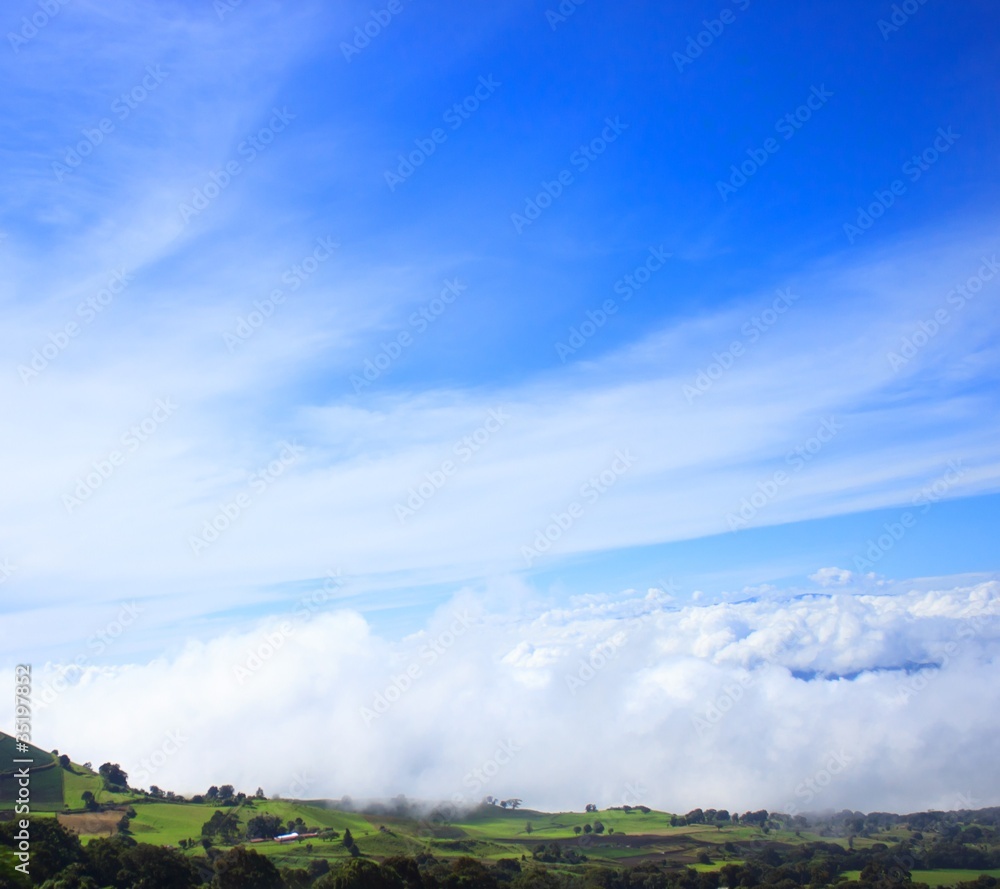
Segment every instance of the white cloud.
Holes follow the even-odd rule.
[[[854,573],[850,570],[833,567],[823,568],[813,574],[809,575],[809,579],[824,587],[835,586],[843,586],[851,583],[854,578]]]
[[[911,809],[940,804],[970,786],[994,786],[1000,774],[991,750],[1000,711],[1000,582],[983,582],[931,591],[919,582],[878,594],[783,595],[739,604],[677,606],[625,593],[615,609],[594,601],[557,609],[484,610],[485,599],[465,593],[438,611],[423,630],[396,643],[378,637],[357,613],[296,608],[300,615],[271,619],[251,634],[227,634],[189,647],[174,657],[114,668],[87,668],[80,679],[36,712],[36,735],[42,746],[58,746],[78,759],[111,760],[163,787],[192,792],[222,782],[286,793],[298,774],[312,777],[299,796],[389,796],[402,792],[415,797],[518,795],[530,806],[560,808],[620,804],[631,785],[647,787],[645,803],[673,810],[709,805],[717,807]],[[508,740],[518,751],[487,787],[467,777]],[[177,752],[151,772],[149,760],[172,731],[182,740]],[[807,783],[834,759],[846,763],[819,794]],[[57,669],[36,667],[36,694],[42,698]]]

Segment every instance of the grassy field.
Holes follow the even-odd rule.
[[[284,826],[299,819],[312,831],[335,830],[337,838],[310,838],[282,845],[271,841],[251,844],[280,866],[306,867],[311,859],[343,860],[351,855],[340,840],[349,828],[362,855],[376,859],[428,852],[441,859],[470,856],[486,861],[526,856],[529,861],[536,846],[558,843],[564,855],[584,856],[590,864],[633,865],[647,859],[692,868],[699,872],[714,871],[729,863],[740,864],[762,844],[789,846],[819,841],[847,846],[849,841],[802,831],[770,830],[766,835],[760,828],[742,825],[717,826],[700,824],[672,827],[670,813],[614,810],[553,813],[524,809],[477,808],[449,821],[429,812],[425,817],[369,816],[332,809],[323,801],[251,800],[230,809],[243,827],[256,814],[276,815]],[[53,755],[33,747],[26,756],[40,765],[31,775],[32,811],[57,815],[62,823],[77,832],[84,841],[112,834],[126,807],[134,807],[129,829],[137,841],[179,847],[182,840],[194,841],[188,855],[206,855],[200,843],[202,827],[221,807],[105,792],[100,775],[75,763],[63,770]],[[0,806],[11,808],[18,788],[7,765],[16,755],[13,738],[0,735]],[[913,871],[913,880],[938,889],[978,878],[979,872],[960,870]],[[894,843],[910,838],[910,832],[900,827],[888,833],[853,839],[856,849],[879,842]],[[117,807],[104,812],[84,812],[82,794],[89,790],[100,803]],[[857,879],[859,872],[848,872],[845,879]],[[598,822],[604,827],[600,834],[592,829]],[[1000,870],[987,872],[1000,879]],[[547,866],[566,867],[560,862]]]
[[[846,840],[772,829],[766,836],[760,829],[740,825],[718,828],[707,825],[670,826],[670,815],[654,812],[545,813],[529,810],[477,810],[454,822],[352,814],[317,805],[285,800],[256,800],[233,809],[242,825],[256,814],[277,815],[285,825],[299,817],[311,829],[350,830],[363,856],[380,859],[395,855],[414,855],[425,851],[444,859],[468,855],[485,861],[530,856],[537,845],[558,842],[564,851],[584,855],[591,864],[630,865],[651,859],[704,872],[716,870],[727,864],[742,864],[749,847],[761,842],[791,845],[820,840],[847,846]],[[131,821],[131,833],[141,842],[179,846],[181,840],[200,840],[202,826],[220,807],[208,805],[135,798],[130,801],[137,814]],[[271,841],[253,844],[253,848],[280,866],[306,867],[311,859],[343,860],[350,857],[340,838],[330,839],[315,837],[283,845]],[[84,840],[107,835],[121,813],[117,811],[88,816],[83,814],[60,816],[60,820],[76,829]],[[975,879],[980,872],[960,870],[913,871],[913,882],[925,882],[936,889]],[[94,775],[82,771],[65,773],[74,795],[93,787]],[[603,834],[575,834],[573,827],[600,821],[605,827]],[[197,843],[188,854],[204,856],[204,849]],[[698,856],[707,853],[712,863],[698,862]],[[856,879],[860,872],[846,872],[845,879]],[[1000,878],[1000,870],[987,872]]]
[[[82,793],[89,790],[100,801],[103,793],[103,782],[100,775],[81,766],[73,765],[71,770],[63,770],[63,783],[64,803],[71,809],[78,809],[83,807]]]
[[[14,776],[16,770],[21,768],[22,764],[14,763],[14,759],[32,759],[33,763],[29,767],[30,789],[30,803],[32,811],[57,811],[63,808],[63,772],[54,756],[50,753],[29,743],[27,752],[17,752],[16,741],[12,736],[0,733],[0,807],[12,807],[18,796],[19,786],[18,780]]]
[[[528,855],[537,844],[555,842],[593,861],[617,862],[655,855],[681,863],[694,863],[699,850],[708,849],[716,868],[738,856],[723,853],[720,843],[760,838],[760,830],[740,827],[723,829],[701,826],[671,828],[668,817],[661,813],[627,815],[621,812],[583,813],[544,813],[528,810],[509,811],[499,810],[477,811],[459,821],[447,823],[429,819],[403,819],[386,816],[364,816],[296,802],[279,800],[256,800],[236,811],[241,825],[257,814],[277,815],[284,825],[300,817],[310,829],[332,828],[341,834],[349,828],[362,854],[377,858],[428,851],[441,858],[469,855],[486,860]],[[211,805],[132,799],[136,814],[129,829],[137,840],[176,846],[183,839],[199,840],[203,825],[218,808]],[[348,853],[339,840],[312,839],[283,846],[272,842],[254,844],[255,849],[282,864],[303,865],[309,857],[344,858]],[[84,820],[69,821],[84,839],[107,834],[107,824],[95,822],[91,831]],[[604,834],[576,834],[572,828],[599,821],[605,825]],[[90,778],[74,774],[74,793],[82,793]],[[199,847],[194,854],[204,854]]]

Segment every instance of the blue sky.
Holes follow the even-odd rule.
[[[10,2],[3,13],[0,175],[0,347],[5,357],[0,609],[5,626],[4,663],[66,661],[129,600],[143,603],[144,621],[93,661],[111,667],[150,662],[281,616],[333,571],[347,578],[335,601],[388,641],[424,631],[456,596],[477,596],[489,613],[567,607],[582,596],[667,594],[678,607],[711,607],[810,590],[964,589],[996,579],[995,529],[1000,507],[997,221],[996,10],[988,2],[887,4],[633,3],[508,3],[495,10],[464,5],[162,2],[146,5],[69,0],[52,15],[36,3]]]

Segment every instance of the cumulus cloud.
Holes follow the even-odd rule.
[[[809,579],[824,587],[835,586],[842,586],[851,583],[854,578],[854,574],[852,571],[835,567],[820,568],[816,573],[809,575]]]
[[[195,793],[219,782],[299,797],[411,797],[475,802],[487,794],[522,797],[526,806],[554,809],[641,802],[674,811],[700,806],[804,811],[829,807],[906,810],[949,805],[973,787],[996,786],[1000,771],[992,751],[1000,714],[1000,582],[982,579],[948,588],[918,583],[876,592],[788,592],[736,603],[678,605],[658,591],[582,598],[562,607],[498,606],[500,595],[462,593],[437,611],[419,632],[395,641],[379,635],[353,610],[334,610],[326,593],[308,594],[285,614],[270,618],[252,631],[193,643],[173,657],[114,667],[83,665],[66,673],[54,663],[36,669],[36,737],[81,759],[119,761],[138,783]]]

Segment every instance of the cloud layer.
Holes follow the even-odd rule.
[[[852,579],[841,588],[782,594],[772,591],[739,601],[679,606],[663,591],[587,597],[564,607],[529,606],[516,585],[498,586],[487,596],[458,595],[418,633],[397,642],[378,637],[356,612],[330,609],[337,584],[305,595],[285,617],[270,620],[248,635],[227,634],[149,663],[101,668],[82,658],[82,669],[36,668],[36,737],[81,759],[120,761],[136,782],[194,793],[219,782],[295,796],[454,798],[474,803],[487,794],[522,797],[531,808],[558,809],[640,802],[675,811],[700,806],[803,811],[842,807],[903,810],[956,805],[961,793],[974,797],[1000,777],[993,750],[1000,709],[1000,584],[989,579],[948,588],[926,582],[893,586],[873,579]]]

